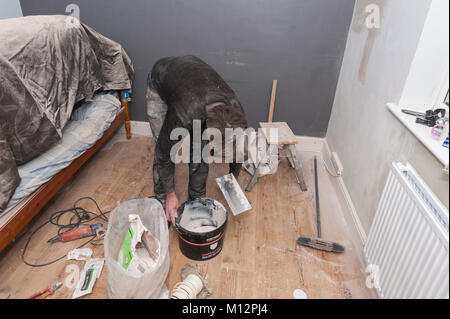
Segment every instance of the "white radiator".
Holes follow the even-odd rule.
[[[364,249],[368,263],[371,267],[372,271],[376,270],[374,282],[379,294],[383,298],[449,298],[449,216],[448,211],[409,164],[393,163]]]

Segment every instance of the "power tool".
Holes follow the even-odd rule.
[[[91,236],[95,236],[99,239],[104,237],[106,232],[103,226],[104,225],[100,223],[96,223],[98,224],[83,225],[68,231],[60,234],[48,240],[48,242],[52,243],[59,242],[66,242],[75,240]]]
[[[416,116],[416,123],[432,127],[440,120],[444,118],[446,114],[446,110],[444,109],[428,110],[424,113],[417,112],[405,109],[400,110],[406,114],[414,116]]]

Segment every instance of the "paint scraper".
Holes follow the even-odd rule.
[[[252,208],[249,202],[238,183],[236,179],[232,173],[231,173],[221,177],[215,179],[224,196],[232,212],[235,216],[251,209]]]

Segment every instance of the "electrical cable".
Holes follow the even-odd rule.
[[[323,158],[322,156],[321,159],[326,169],[331,176],[336,178],[339,177],[341,176],[332,172]]]
[[[110,213],[110,211],[104,212],[101,210],[97,202],[92,197],[83,197],[76,200],[71,208],[53,213],[47,221],[39,226],[32,232],[27,240],[21,255],[22,261],[27,265],[33,267],[43,267],[54,263],[66,257],[67,254],[49,262],[41,264],[33,264],[26,261],[25,256],[28,247],[34,235],[41,229],[48,224],[52,224],[58,227],[57,236],[61,235],[64,231],[69,231],[80,226],[82,223],[86,223],[96,219],[101,219],[108,223],[108,219],[106,215]],[[83,200],[89,200],[94,203],[99,213],[92,212],[76,205]],[[90,243],[95,246],[99,246],[104,244],[97,244],[101,239],[92,238],[76,248],[78,249]],[[61,217],[69,213],[73,214],[71,215],[68,223],[64,223],[60,221]]]

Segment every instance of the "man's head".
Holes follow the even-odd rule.
[[[208,128],[216,128],[220,130],[224,135],[225,131],[225,128],[240,128],[244,129],[248,128],[248,123],[243,113],[233,106],[217,105],[207,112],[207,124],[206,122]]]
[[[239,110],[233,106],[217,105],[207,112],[207,118],[206,122],[207,128],[213,128],[217,129],[221,132],[222,136],[222,157],[225,158],[225,144],[232,141],[225,141],[226,133],[226,129],[239,129],[246,130],[249,126],[244,114]],[[236,159],[236,139],[234,136],[233,143],[233,158]],[[244,151],[246,153],[247,146]]]

